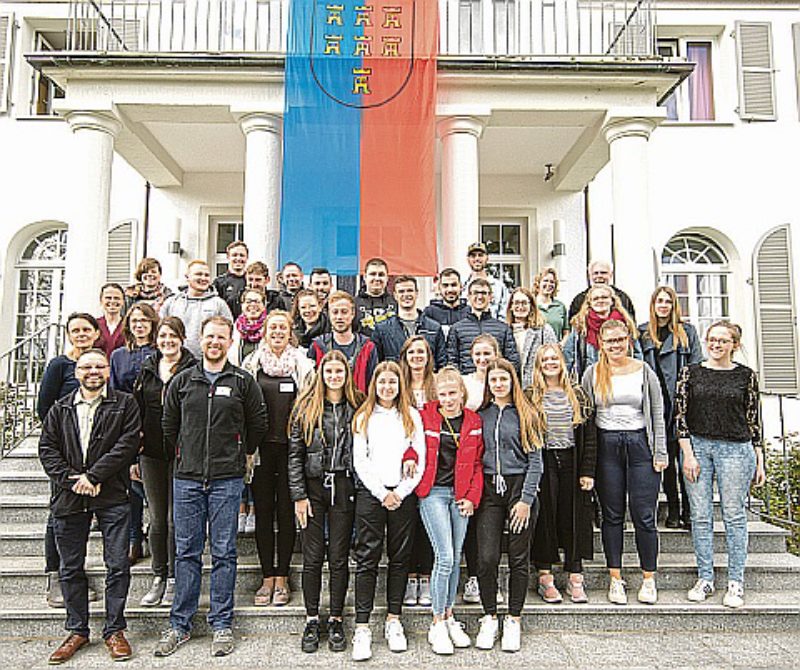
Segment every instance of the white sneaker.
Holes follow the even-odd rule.
[[[501,646],[502,651],[507,652],[518,652],[521,647],[521,626],[520,621],[513,618],[507,614],[504,619]]]
[[[626,605],[628,601],[625,588],[626,584],[622,579],[611,578],[609,586],[608,597],[609,602],[621,605]]]
[[[642,584],[638,592],[637,598],[639,602],[647,604],[655,604],[658,598],[655,577],[643,578]]]
[[[247,514],[240,512],[238,516],[238,526],[237,528],[238,534],[244,534],[246,525]]]
[[[477,577],[472,576],[468,578],[464,585],[463,600],[466,603],[480,603],[480,591]]]
[[[365,625],[356,625],[352,643],[352,660],[357,661],[361,661],[370,659],[372,655],[371,646],[372,636],[370,628]]]
[[[453,644],[457,648],[467,648],[471,646],[471,640],[464,630],[463,624],[457,621],[454,616],[445,619],[445,623],[447,627],[448,633]]]
[[[734,581],[729,581],[727,591],[723,597],[723,605],[730,608],[741,608],[744,604],[744,589],[742,583]]]
[[[407,641],[401,621],[395,617],[385,622],[384,635],[387,641],[389,650],[393,652],[405,652],[407,649]]]
[[[417,578],[408,578],[403,601],[403,604],[407,606],[416,606],[418,602],[418,595],[419,583]]]
[[[480,620],[480,627],[477,635],[475,644],[476,648],[483,650],[491,650],[498,636],[499,623],[497,618],[490,615],[485,615]]]
[[[698,579],[694,586],[688,591],[687,597],[689,601],[696,602],[703,602],[714,593],[715,589],[713,583],[703,579]]]
[[[421,606],[429,607],[432,603],[430,585],[430,578],[424,577],[419,579],[419,583],[417,604]]]
[[[431,624],[428,633],[428,640],[431,645],[433,652],[440,655],[452,655],[454,652],[454,647],[448,631],[447,625],[443,619],[438,622]]]
[[[246,516],[245,531],[245,535],[251,535],[255,534],[256,528],[256,518],[255,513],[251,512]]]
[[[496,599],[496,603],[501,604],[504,602],[503,587],[502,580],[499,575],[497,580]]]

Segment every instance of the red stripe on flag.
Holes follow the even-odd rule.
[[[425,0],[387,0],[373,3],[374,13],[372,25],[365,29],[364,36],[369,36],[372,56],[364,58],[364,67],[370,69],[369,80],[370,93],[362,98],[367,107],[362,112],[361,147],[361,199],[360,264],[362,269],[369,258],[380,257],[386,260],[392,274],[433,275],[437,270],[434,167],[435,136],[436,62],[438,35],[438,3]],[[400,14],[392,15],[386,8],[401,8]],[[412,62],[411,45],[412,35],[414,50]],[[400,56],[391,56],[396,47]]]

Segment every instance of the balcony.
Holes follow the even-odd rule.
[[[613,59],[645,59],[655,57],[656,0],[439,0],[440,30],[440,55],[449,57],[456,56],[503,58],[564,58],[603,57]],[[171,54],[280,55],[285,53],[290,0],[70,0],[65,50],[73,52],[134,54],[138,55]]]

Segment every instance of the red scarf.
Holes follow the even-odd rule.
[[[599,333],[600,329],[605,322],[609,320],[617,320],[627,325],[627,322],[619,311],[612,309],[608,316],[604,317],[591,309],[587,311],[587,317],[586,328],[587,326],[586,338],[587,342],[592,345],[595,349],[600,349],[599,338]]]
[[[255,321],[249,321],[243,313],[237,319],[235,325],[240,334],[243,341],[250,343],[256,343],[262,340],[263,334],[263,328],[267,314],[265,309]]]

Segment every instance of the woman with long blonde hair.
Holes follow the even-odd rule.
[[[378,569],[386,536],[388,563],[386,594],[388,609],[384,630],[390,651],[401,652],[407,650],[407,642],[400,618],[407,580],[409,561],[413,545],[413,526],[417,504],[414,491],[421,478],[425,465],[424,433],[420,414],[411,402],[400,367],[396,362],[384,361],[376,366],[365,401],[353,417],[353,463],[359,484],[356,489],[355,522],[357,531],[355,552],[356,562],[355,593],[356,623],[352,653],[353,660],[367,660],[372,656],[369,620],[373,608]]]
[[[308,653],[318,651],[320,636],[320,599],[323,563],[326,556],[326,526],[330,598],[328,626],[328,646],[333,651],[343,651],[347,645],[343,624],[343,609],[349,581],[348,558],[354,522],[355,505],[354,500],[352,418],[363,401],[363,394],[356,389],[347,359],[340,351],[332,350],[324,355],[314,381],[298,396],[291,414],[288,465],[289,488],[296,518],[301,530],[303,561],[302,586],[306,611],[306,623],[301,640],[301,650]]]
[[[593,559],[593,525],[594,509],[593,492],[596,463],[596,431],[592,401],[582,387],[571,382],[563,355],[558,345],[549,344],[541,347],[536,356],[532,383],[529,393],[534,406],[541,407],[544,414],[543,474],[540,482],[539,513],[532,541],[531,559],[538,572],[538,593],[546,603],[561,603],[562,596],[555,584],[552,568],[553,564],[561,562],[559,547],[564,549],[563,569],[569,575],[566,585],[567,594],[574,603],[588,602],[584,585],[582,561]]]
[[[520,357],[521,382],[524,388],[528,387],[532,378],[534,356],[539,347],[546,343],[554,343],[558,341],[556,334],[537,306],[535,297],[528,289],[520,287],[512,291],[507,312],[507,322],[512,330]]]
[[[492,649],[499,630],[496,593],[498,571],[505,520],[509,518],[508,555],[509,572],[508,613],[503,622],[502,651],[515,652],[520,650],[520,619],[528,585],[530,565],[530,540],[535,520],[532,509],[535,502],[542,470],[541,448],[544,434],[544,420],[539,409],[530,402],[523,392],[513,365],[504,359],[498,359],[490,364],[487,370],[487,384],[484,407],[479,411],[483,428],[484,455],[482,460],[485,486],[482,503],[477,513],[478,574],[481,600],[484,613],[475,645],[481,649]]]
[[[400,351],[399,363],[411,401],[420,412],[425,404],[436,399],[435,379],[433,368],[433,351],[423,335],[416,335],[407,339]],[[410,606],[431,606],[430,580],[433,564],[433,549],[417,509],[414,527],[414,543],[409,565],[409,572],[403,604]]]
[[[680,474],[679,449],[674,417],[675,398],[678,380],[684,367],[698,363],[704,359],[697,331],[691,324],[683,322],[679,299],[673,288],[668,286],[658,286],[652,294],[649,309],[649,321],[639,326],[640,340],[645,362],[657,373],[661,386],[667,434],[668,466],[664,472],[663,488],[667,498],[668,514],[666,521],[666,528],[691,528],[689,503],[683,478]]]
[[[637,550],[643,577],[638,596],[640,602],[652,604],[657,601],[655,577],[658,553],[658,534],[656,526],[656,512],[661,473],[667,464],[667,454],[662,395],[657,375],[646,364],[629,356],[631,332],[625,323],[611,318],[604,323],[599,331],[600,351],[598,362],[587,369],[582,380],[583,387],[593,399],[596,408],[595,421],[598,431],[597,472],[596,487],[602,511],[601,533],[610,579],[608,598],[614,604],[627,604],[627,596],[621,570],[626,498],[634,527]]]
[[[569,371],[575,381],[580,381],[586,369],[598,361],[600,350],[599,332],[605,321],[614,320],[624,323],[631,334],[630,340],[634,357],[638,359],[642,358],[638,337],[638,331],[632,318],[622,305],[619,297],[612,287],[606,284],[594,284],[588,290],[581,308],[571,322],[571,329],[563,345],[564,354]]]

